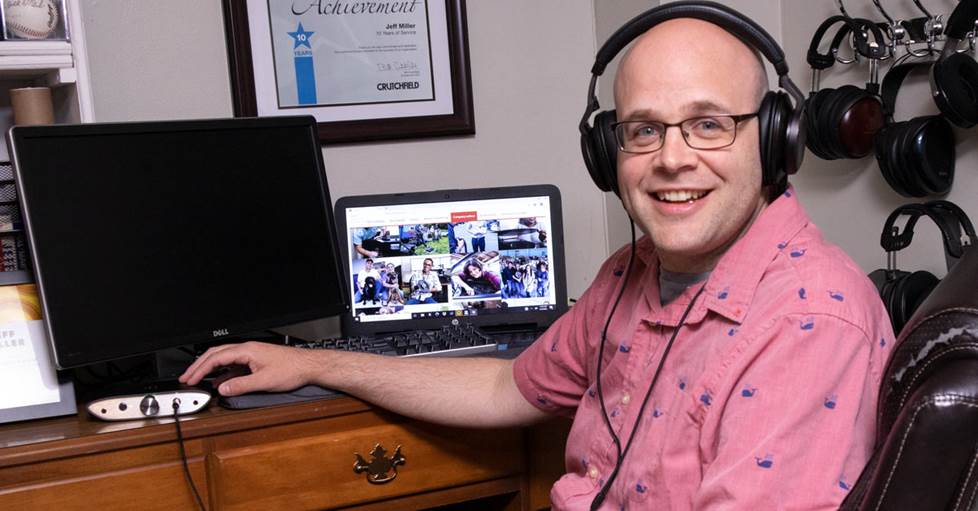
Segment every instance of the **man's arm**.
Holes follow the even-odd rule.
[[[455,286],[461,288],[468,295],[474,295],[474,290],[469,286],[457,275],[453,275],[451,278],[455,285]]]
[[[481,357],[471,358],[401,358],[343,351],[299,349],[254,342],[212,348],[194,362],[180,378],[182,382],[193,386],[217,367],[235,364],[248,366],[252,374],[226,380],[218,390],[222,395],[231,396],[260,391],[287,391],[306,384],[314,384],[339,390],[404,415],[427,421],[456,426],[475,427],[504,427],[530,424],[544,419],[547,415],[526,401],[517,388],[513,376],[512,361]]]
[[[363,248],[361,244],[355,244],[354,247],[355,251],[364,257],[375,258],[379,257],[379,253],[374,251],[370,251]]]

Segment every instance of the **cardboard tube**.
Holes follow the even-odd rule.
[[[41,125],[54,123],[54,113],[51,89],[47,87],[28,87],[9,89],[10,99],[13,112],[13,121],[15,125]]]

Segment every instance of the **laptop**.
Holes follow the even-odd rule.
[[[552,185],[521,186],[340,197],[335,206],[339,242],[351,304],[350,312],[341,317],[342,334],[346,339],[387,337],[418,331],[473,332],[492,341],[498,351],[525,346],[567,310],[567,302],[560,192]]]

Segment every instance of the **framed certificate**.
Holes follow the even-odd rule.
[[[313,115],[319,122],[319,134],[323,143],[471,134],[475,133],[464,0],[304,0],[223,0],[223,6],[235,116]]]
[[[35,284],[0,285],[0,387],[6,390],[0,394],[0,423],[63,415],[71,415],[77,412],[73,385],[65,373],[59,374],[55,369],[41,317],[41,308]]]

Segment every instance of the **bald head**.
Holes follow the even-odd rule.
[[[677,18],[658,24],[636,39],[623,57],[615,81],[615,92],[616,106],[621,104],[620,97],[640,73],[671,73],[675,67],[700,66],[707,70],[708,78],[719,85],[745,89],[750,92],[754,110],[759,106],[764,95],[769,90],[766,70],[759,52],[719,26],[705,21],[691,18]]]

